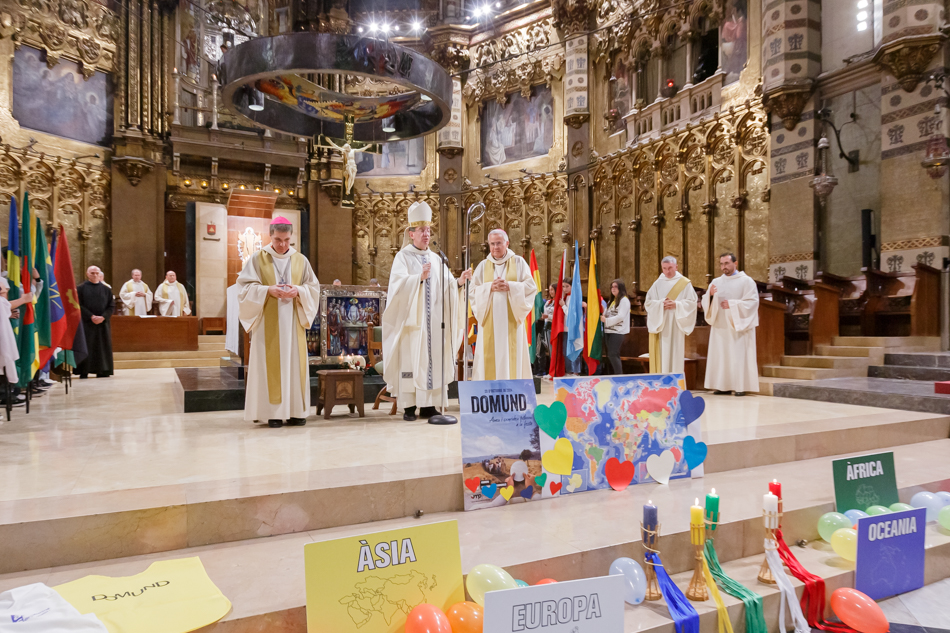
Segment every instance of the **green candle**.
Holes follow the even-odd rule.
[[[719,520],[719,497],[713,488],[710,493],[706,495],[705,512],[705,518],[710,523],[709,528],[710,530],[714,531]]]

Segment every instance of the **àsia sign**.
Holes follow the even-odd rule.
[[[485,593],[484,630],[499,633],[541,632],[546,633],[623,633],[624,602],[623,597],[623,577],[618,575],[563,582]]]

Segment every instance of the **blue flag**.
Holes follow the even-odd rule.
[[[577,240],[575,243],[574,267],[571,293],[568,304],[566,318],[566,327],[568,340],[567,357],[572,361],[578,358],[584,349],[584,333],[583,290],[580,280],[579,269],[579,256]]]

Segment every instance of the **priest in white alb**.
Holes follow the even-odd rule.
[[[293,228],[289,219],[278,216],[270,224],[270,244],[252,255],[237,279],[240,322],[251,337],[244,416],[246,421],[267,421],[271,428],[305,425],[310,408],[310,382],[307,353],[306,334],[318,313],[320,298],[320,286],[307,258],[290,246]]]
[[[382,318],[383,375],[387,388],[404,410],[404,421],[415,421],[418,406],[420,417],[429,418],[437,414],[436,406],[443,406],[447,400],[447,387],[455,378],[456,357],[462,342],[463,327],[460,305],[460,288],[472,273],[465,270],[457,280],[443,259],[429,249],[432,232],[432,210],[426,202],[415,202],[408,208],[407,218],[409,223],[401,249],[394,258],[389,279],[386,308]],[[443,343],[443,321],[445,325]]]
[[[154,300],[159,303],[159,311],[162,316],[178,317],[178,316],[191,314],[190,304],[187,292],[185,288],[181,283],[177,282],[177,274],[173,271],[168,271],[162,284],[158,286],[154,294]]]
[[[129,316],[141,316],[146,315],[151,311],[153,300],[153,294],[146,283],[142,280],[142,272],[138,269],[132,269],[132,278],[121,287],[120,294],[120,298],[125,306]]]
[[[707,359],[705,388],[714,390],[717,395],[732,392],[739,396],[758,391],[758,371],[756,357],[756,328],[758,324],[758,291],[755,281],[743,272],[737,270],[737,260],[733,253],[725,253],[720,258],[720,268],[723,274],[712,282],[702,299],[706,322],[711,325]]]
[[[650,373],[684,373],[685,359],[685,337],[692,333],[695,326],[698,301],[696,293],[689,279],[678,272],[676,257],[668,256],[661,260],[662,273],[651,287],[646,296],[647,325],[649,334]]]
[[[531,379],[532,375],[525,321],[533,306],[535,297],[538,291],[527,262],[508,248],[509,242],[507,234],[502,229],[495,229],[487,235],[490,252],[487,258],[480,263],[473,274],[470,296],[473,313],[478,323],[478,335],[474,357],[473,380]]]

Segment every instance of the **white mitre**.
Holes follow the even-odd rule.
[[[407,214],[408,226],[404,236],[403,247],[411,242],[408,231],[409,228],[415,228],[432,225],[432,209],[425,201],[420,201],[412,204],[408,209]]]

